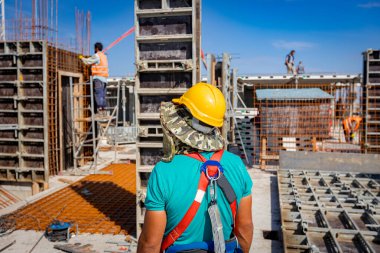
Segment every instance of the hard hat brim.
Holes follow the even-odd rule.
[[[180,98],[175,98],[171,100],[173,101],[172,102],[176,104],[182,104],[180,102]]]

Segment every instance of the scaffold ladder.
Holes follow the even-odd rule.
[[[92,77],[89,82],[81,83],[74,83],[70,80],[71,107],[72,123],[72,138],[74,170],[75,174],[79,171],[79,167],[83,166],[87,163],[89,167],[86,166],[86,170],[97,170],[100,146],[100,141],[104,139],[109,127],[113,124],[118,125],[117,119],[120,91],[120,87],[117,88],[117,94],[115,98],[113,97],[110,99],[116,99],[115,106],[106,108],[108,114],[104,119],[100,120],[95,117],[95,106],[93,83]],[[115,152],[116,150],[113,143],[112,145]]]

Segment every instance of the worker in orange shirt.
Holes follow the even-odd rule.
[[[356,113],[353,114],[355,115],[347,117],[343,121],[343,127],[344,129],[346,142],[352,142],[355,136],[355,134],[358,130],[362,121],[362,117],[358,116],[360,115]]]
[[[95,95],[95,100],[96,104],[97,112],[94,119],[104,119],[106,116],[106,95],[107,77],[109,76],[108,61],[107,56],[103,52],[103,46],[101,42],[96,42],[94,48],[95,54],[88,58],[84,58],[81,54],[79,57],[85,65],[91,65],[91,70],[93,78],[93,84]]]

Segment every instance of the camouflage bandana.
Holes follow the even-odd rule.
[[[209,134],[205,134],[196,130],[190,126],[192,120],[191,116],[184,107],[175,105],[171,102],[162,102],[160,110],[160,118],[164,136],[164,156],[162,160],[167,162],[172,160],[175,154],[185,154],[202,151],[216,151],[222,149],[224,145],[224,140],[220,132],[217,128]]]

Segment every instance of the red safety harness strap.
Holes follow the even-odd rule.
[[[193,202],[188,210],[185,215],[179,223],[164,239],[161,246],[161,251],[165,251],[169,247],[180,237],[190,224],[195,216],[200,206],[209,183],[209,179],[208,179],[203,171],[201,174],[200,180],[198,184],[198,188],[197,193],[193,201]],[[201,154],[197,153],[190,154],[185,155],[187,156],[193,158],[203,163],[207,161]],[[212,160],[220,162],[223,155],[223,150],[215,152],[212,156],[210,160]],[[235,220],[237,208],[236,199],[230,204],[231,211],[233,216],[233,221],[235,224]],[[208,171],[209,169],[209,175],[213,176],[218,172],[218,168],[215,166],[209,166]]]

